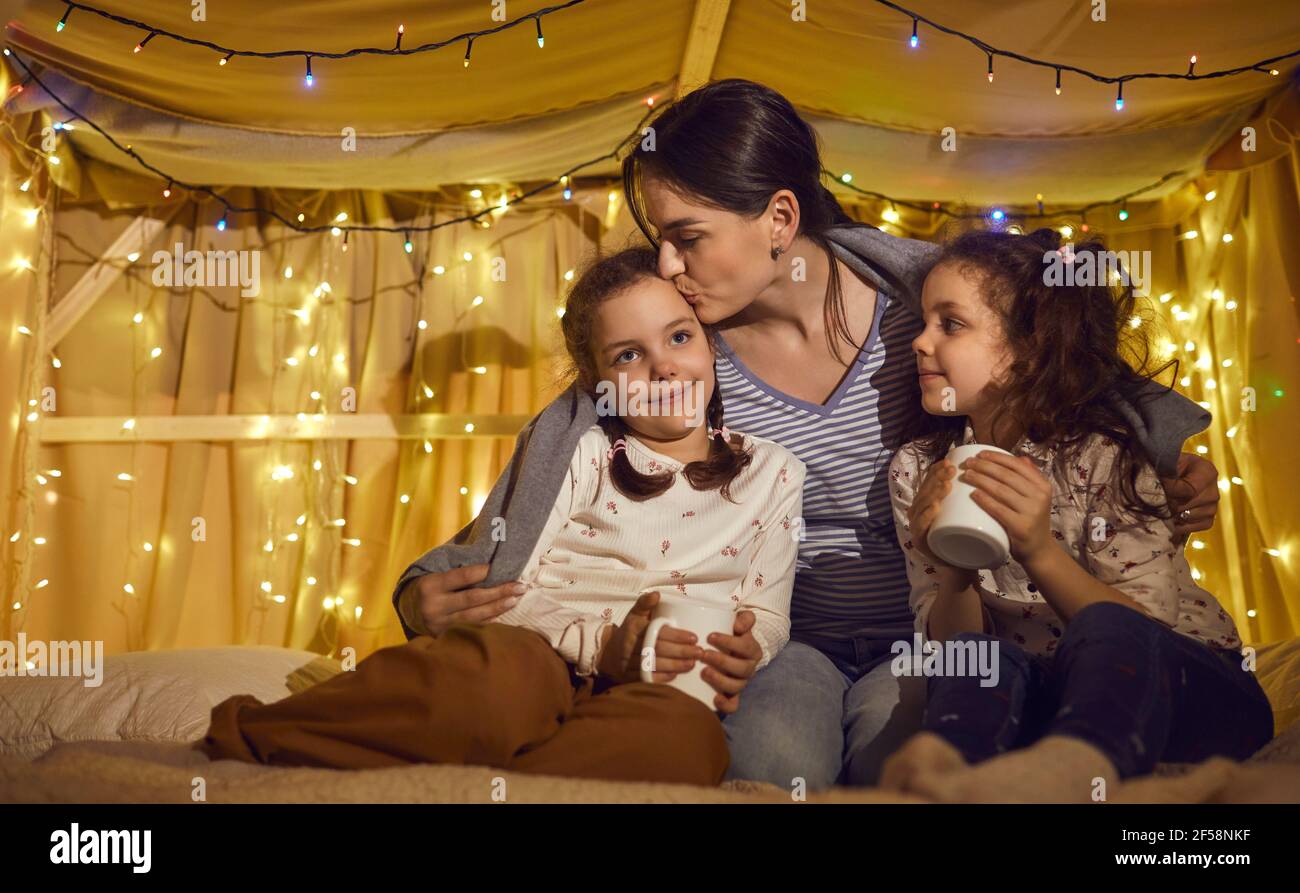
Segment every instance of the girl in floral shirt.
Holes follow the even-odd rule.
[[[1245,759],[1272,736],[1272,712],[1230,616],[1192,577],[1157,477],[1136,443],[1131,419],[1101,395],[1137,382],[1146,358],[1140,331],[1129,325],[1136,303],[1131,285],[1107,286],[1107,254],[1100,241],[1062,246],[1054,229],[1025,236],[993,232],[968,233],[949,244],[926,279],[923,295],[925,329],[913,342],[926,417],[922,432],[896,454],[889,473],[897,532],[907,560],[916,628],[922,638],[992,652],[987,678],[951,674],[951,665],[929,676],[925,728],[889,759],[881,785],[950,800],[1104,799],[1104,782],[1149,773],[1158,761],[1193,762],[1217,755]],[[999,566],[967,571],[940,562],[926,542],[940,503],[957,475],[976,489],[972,499],[1005,528],[1012,554]],[[991,443],[1013,454],[984,452],[954,468],[944,455],[956,444]],[[1136,372],[1124,357],[1142,360]]]

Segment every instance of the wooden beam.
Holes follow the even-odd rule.
[[[162,218],[139,217],[132,221],[115,241],[66,293],[50,312],[47,318],[45,343],[49,349],[53,349],[95,303],[122,274],[127,255],[139,251],[143,256],[153,241],[163,230],[179,207],[179,203],[166,209]]]
[[[324,415],[195,415],[136,417],[131,428],[124,427],[127,417],[44,417],[39,427],[41,444],[98,442],[107,443],[211,441],[454,439],[514,437],[533,419],[531,415],[448,414],[413,414],[401,415],[337,413]],[[472,432],[466,432],[466,424],[473,424]]]
[[[676,97],[680,98],[694,89],[708,82],[711,78],[718,48],[725,26],[731,0],[696,0],[687,43],[679,70]]]

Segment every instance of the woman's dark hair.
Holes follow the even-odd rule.
[[[600,374],[596,365],[593,338],[598,306],[642,280],[659,278],[657,253],[648,247],[636,247],[587,262],[568,295],[561,323],[568,363],[565,372],[567,378],[595,400]],[[729,485],[752,462],[752,450],[742,450],[740,436],[733,433],[729,444],[716,436],[709,438],[710,451],[707,459],[687,463],[681,471],[696,490],[720,489],[722,497],[731,500]],[[659,495],[671,487],[675,474],[668,471],[654,475],[642,474],[633,467],[625,451],[619,450],[610,463],[611,479],[617,490],[629,498],[639,501]],[[611,445],[630,431],[621,417],[599,416],[598,422],[608,437]],[[723,406],[719,388],[715,386],[707,411],[708,424],[717,430],[723,426]],[[712,347],[712,332],[705,326],[705,333]]]
[[[1136,388],[1173,366],[1177,375],[1176,359],[1148,372],[1151,354],[1145,326],[1133,327],[1130,321],[1137,317],[1137,298],[1125,270],[1119,284],[1110,284],[1111,271],[1119,268],[1117,255],[1107,251],[1100,237],[1090,236],[1061,255],[1062,237],[1056,230],[1043,228],[1026,235],[977,230],[959,236],[945,246],[934,266],[950,265],[976,285],[987,306],[999,317],[1011,357],[990,428],[1004,415],[1017,422],[1031,441],[1056,449],[1057,471],[1075,481],[1074,465],[1088,436],[1100,433],[1120,446],[1108,485],[1117,488],[1123,505],[1140,516],[1169,517],[1166,508],[1148,503],[1136,491],[1142,460],[1151,461],[1139,443],[1135,429],[1113,402],[1114,395],[1131,396]],[[917,438],[921,453],[935,462],[960,440],[966,417],[921,415]],[[1092,264],[1097,284],[1067,284],[1085,278],[1079,271],[1082,263]],[[1048,264],[1057,264],[1066,284],[1049,283]],[[1065,276],[1067,266],[1077,275]]]
[[[853,336],[847,327],[842,285],[832,249],[823,232],[832,226],[854,223],[823,183],[818,137],[785,97],[768,87],[745,79],[725,79],[702,86],[666,107],[651,121],[653,148],[641,139],[622,163],[624,190],[634,220],[656,249],[661,245],[646,216],[641,183],[647,175],[659,180],[691,201],[754,219],[766,209],[774,193],[787,188],[797,197],[800,215],[798,232],[823,249],[831,265],[824,309],[828,344],[833,355],[840,359],[835,333],[853,345]]]

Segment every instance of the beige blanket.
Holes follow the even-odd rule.
[[[400,768],[350,771],[269,767],[232,761],[213,762],[184,744],[135,742],[83,742],[58,745],[35,761],[0,756],[0,802],[188,802],[201,796],[208,802],[387,802],[483,803],[501,799],[516,803],[673,803],[792,802],[791,793],[763,783],[729,782],[717,788],[647,783],[609,782],[517,774],[481,767],[420,765]],[[1216,758],[1194,767],[1164,766],[1154,775],[1126,783],[1111,792],[1110,802],[1300,802],[1300,725],[1296,723],[1244,764]],[[923,801],[880,790],[842,787],[806,796],[807,802],[914,803]],[[1033,800],[1033,792],[1019,789],[1014,778],[1006,779],[1007,800]]]

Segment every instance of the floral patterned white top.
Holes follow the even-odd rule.
[[[1234,623],[1212,595],[1194,582],[1182,545],[1174,544],[1173,521],[1136,515],[1124,509],[1109,478],[1119,445],[1099,434],[1088,438],[1066,480],[1054,468],[1055,451],[1023,438],[1011,453],[1030,457],[1053,485],[1050,520],[1053,539],[1087,572],[1145,607],[1154,617],[1177,632],[1219,648],[1240,649],[1242,643]],[[978,590],[999,637],[1010,639],[1031,653],[1051,657],[1065,627],[1018,563],[1009,557],[999,568],[979,571]],[[890,466],[890,487],[897,534],[906,558],[917,631],[927,636],[928,613],[939,590],[934,566],[914,548],[906,516],[914,494],[929,464],[911,442],[897,452]],[[1136,480],[1137,491],[1149,504],[1165,505],[1165,494],[1153,469],[1147,462]],[[961,444],[978,443],[968,421]]]
[[[678,472],[671,486],[659,496],[638,502],[621,494],[609,479],[608,436],[595,424],[580,439],[550,516],[519,579],[531,587],[516,605],[497,620],[542,633],[581,676],[593,674],[602,627],[621,622],[641,593],[658,590],[662,600],[687,599],[752,610],[756,619],[753,634],[763,651],[762,668],[789,640],[789,607],[793,588],[806,467],[795,455],[773,441],[732,431],[754,455],[750,463],[729,486],[730,502],[716,489],[699,492]],[[647,474],[682,470],[684,464],[650,448],[629,433],[625,453],[635,469]]]

